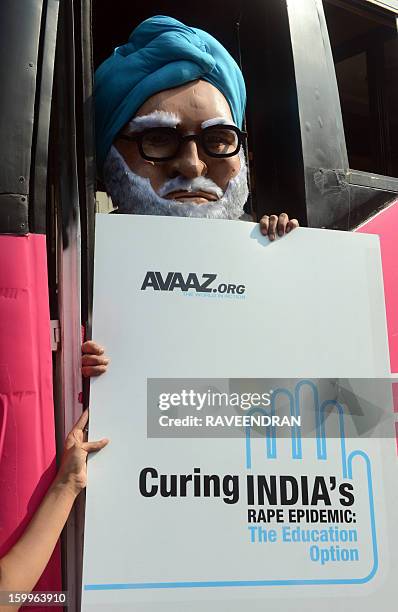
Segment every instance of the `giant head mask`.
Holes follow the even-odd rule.
[[[120,212],[130,213],[224,218],[235,219],[240,217],[248,194],[246,165],[242,145],[245,135],[241,130],[245,103],[245,88],[242,74],[234,60],[218,41],[203,31],[189,27],[170,17],[157,16],[145,21],[133,31],[127,44],[119,48],[97,69],[95,89],[97,153],[98,168],[108,191]]]

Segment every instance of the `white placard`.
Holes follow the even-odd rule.
[[[108,373],[93,382],[91,392],[90,439],[110,437],[110,445],[90,460],[87,496],[82,610],[166,612],[237,612],[249,607],[252,612],[347,610],[355,606],[363,612],[396,610],[394,576],[397,568],[396,505],[397,456],[394,437],[353,439],[303,438],[299,451],[287,440],[277,440],[273,449],[260,440],[239,438],[147,439],[147,378],[357,378],[370,379],[390,376],[379,245],[377,236],[301,228],[272,243],[262,236],[256,224],[227,221],[119,215],[97,215],[93,339],[104,345],[111,360]],[[161,475],[217,475],[225,495],[207,497],[195,494],[144,497],[138,483],[144,468],[156,469],[160,478],[148,476],[148,488],[159,483]],[[289,522],[289,510],[317,509],[303,498],[303,475],[312,492],[317,475],[326,483],[332,506],[319,503],[316,508],[344,510],[345,492],[352,491],[351,522],[334,523],[338,514],[322,523],[308,516],[300,522]],[[248,504],[249,476],[275,476],[278,490],[276,506],[266,504],[264,508],[282,508],[284,522],[248,523]],[[299,482],[301,500],[283,507],[280,488],[283,474]],[[226,476],[236,476],[240,496],[232,502],[228,495]],[[193,274],[202,282],[211,282],[209,292],[197,291]],[[170,281],[169,272],[179,272],[180,281]],[[186,292],[181,287],[181,278],[192,284]]]

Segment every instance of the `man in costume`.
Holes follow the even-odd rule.
[[[242,130],[246,100],[244,79],[238,66],[226,49],[213,37],[200,29],[189,27],[170,17],[158,16],[146,20],[134,30],[126,44],[116,48],[114,52],[95,72],[95,104],[98,171],[118,213],[232,219],[245,219],[244,206],[248,197],[247,166],[242,145],[247,135]],[[261,231],[272,240],[298,227],[298,221],[283,214],[263,217],[260,222]],[[83,344],[83,375],[88,376],[100,374],[106,369],[107,361],[93,342]]]

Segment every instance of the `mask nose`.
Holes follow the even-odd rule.
[[[177,157],[171,161],[172,171],[173,175],[180,175],[190,179],[206,175],[207,171],[207,166],[204,161],[200,158],[198,148],[196,142],[193,140],[188,140],[183,142]]]

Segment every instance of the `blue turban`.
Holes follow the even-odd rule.
[[[246,97],[245,86],[242,74],[237,64],[224,47],[213,37],[200,29],[188,27],[174,18],[163,16],[155,16],[144,21],[133,31],[125,45],[116,48],[111,56],[100,65],[95,74],[95,102],[97,162],[100,171],[114,139],[119,132],[149,97],[163,90],[179,86],[191,81],[202,79],[209,82],[222,92],[229,104],[234,121],[238,127],[242,127]]]

